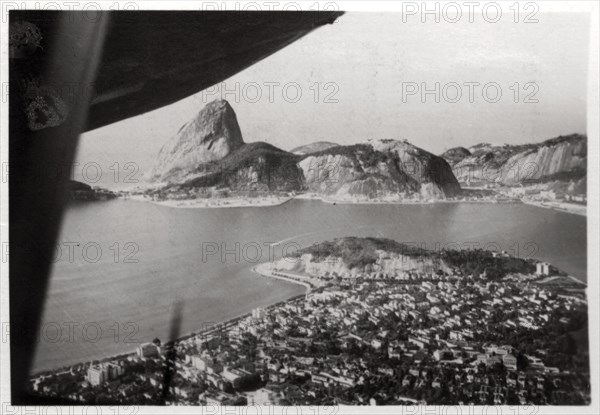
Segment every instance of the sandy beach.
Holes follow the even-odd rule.
[[[293,199],[290,197],[270,197],[248,198],[196,199],[174,200],[164,200],[158,201],[147,198],[141,195],[132,195],[128,199],[138,201],[147,202],[162,206],[176,208],[229,208],[252,207],[268,207],[281,205]]]
[[[500,203],[494,199],[480,199],[466,200],[454,199],[424,200],[408,199],[400,200],[386,199],[382,200],[374,199],[353,199],[329,198],[314,194],[301,194],[291,197],[282,197],[276,196],[253,198],[237,198],[203,199],[169,200],[155,201],[141,195],[132,195],[127,198],[131,200],[146,202],[162,206],[176,208],[233,208],[256,207],[269,207],[282,205],[294,199],[307,200],[317,200],[330,205],[427,205],[439,203],[459,203],[478,204]],[[505,202],[509,203],[521,203],[587,217],[587,207],[583,205],[561,202],[544,202],[521,198],[521,202]]]
[[[585,205],[561,202],[545,202],[537,201],[526,199],[522,199],[523,203],[543,208],[551,209],[562,212],[583,216],[587,216],[587,206]]]

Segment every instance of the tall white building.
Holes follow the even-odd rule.
[[[536,274],[539,275],[550,275],[550,264],[549,264],[545,262],[540,262],[536,264]]]
[[[96,386],[97,386],[103,383],[106,379],[107,374],[103,369],[101,366],[92,366],[88,369],[87,378],[88,380],[91,385]]]
[[[248,405],[276,405],[278,400],[277,397],[277,393],[272,390],[263,387],[255,391],[246,393]]]
[[[265,310],[262,308],[256,308],[252,310],[252,317],[255,319],[263,319],[265,316]]]
[[[97,365],[92,365],[88,370],[87,379],[93,386],[97,386],[103,383],[117,378],[123,374],[123,368],[116,364],[108,362]]]

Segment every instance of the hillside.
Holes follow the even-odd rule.
[[[513,273],[532,274],[535,270],[535,261],[503,255],[498,255],[486,250],[451,250],[431,251],[384,238],[373,238],[346,237],[320,243],[295,252],[295,262],[286,257],[275,264],[277,268],[312,274],[336,273],[339,275],[347,273],[363,273],[380,272],[390,275],[404,272],[439,273],[448,273],[465,276],[470,275],[477,277],[483,275],[490,280],[497,280]]]
[[[99,187],[94,188],[84,183],[73,180],[69,180],[66,185],[66,194],[68,199],[72,201],[96,201],[113,199],[118,195],[111,191]]]
[[[405,141],[387,140],[376,140],[349,146],[341,146],[327,142],[317,142],[294,149],[296,154],[285,151],[263,142],[244,143],[235,112],[225,100],[209,102],[193,120],[181,127],[179,132],[168,140],[158,154],[153,176],[160,185],[150,192],[160,199],[174,198],[179,199],[216,196],[227,197],[232,193],[237,196],[266,195],[275,192],[308,192],[334,199],[355,200],[387,199],[396,201],[403,198],[440,199],[456,196],[460,193],[460,187],[447,162],[442,158],[434,155]]]
[[[463,147],[456,147],[448,150],[439,156],[443,158],[448,161],[451,165],[455,165],[461,161],[465,158],[470,156],[473,154],[469,150]]]
[[[242,145],[222,159],[199,166],[192,172],[192,176],[197,176],[179,183],[168,185],[165,190],[175,192],[179,191],[192,192],[196,189],[213,187],[235,191],[254,191],[267,192],[282,191],[287,192],[303,190],[303,175],[297,165],[297,156],[277,148],[267,143],[261,142],[256,142]]]
[[[587,136],[578,134],[561,136],[539,143],[520,145],[493,146],[487,143],[479,144],[468,149],[460,148],[453,148],[442,154],[451,166],[456,177],[462,182],[499,183],[505,185],[521,185],[544,184],[547,188],[562,187],[568,192],[579,192],[585,188],[585,181],[587,170]]]
[[[372,199],[379,198],[412,197],[417,196],[428,199],[440,199],[454,196],[460,193],[460,187],[449,166],[443,159],[403,141],[389,140],[375,140],[367,143],[348,146],[338,146],[305,156],[299,164],[303,171],[309,191],[337,198],[361,198]]]

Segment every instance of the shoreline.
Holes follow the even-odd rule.
[[[445,199],[423,200],[355,200],[329,198],[311,194],[303,194],[295,196],[279,197],[241,198],[165,200],[160,201],[150,200],[140,195],[134,195],[121,199],[155,204],[159,206],[184,209],[250,208],[255,207],[271,207],[280,206],[296,199],[301,200],[313,200],[332,205],[424,205],[445,204],[525,204],[555,211],[587,217],[587,206],[556,202],[540,202],[527,199],[521,199],[513,201],[499,201],[495,199],[451,200]]]
[[[294,199],[309,200],[317,200],[329,204],[365,205],[424,205],[445,204],[457,204],[461,203],[468,204],[520,204],[522,201],[499,201],[495,199],[477,199],[467,200],[445,199],[416,200],[412,199],[398,200],[359,200],[337,199],[325,198],[327,197],[304,194],[296,197]]]
[[[283,300],[279,300],[275,302],[259,308],[267,310],[274,307],[302,298],[311,293],[313,288],[319,288],[322,286],[318,279],[307,276],[300,275],[294,276],[285,276],[286,271],[280,271],[281,275],[274,275],[268,267],[274,263],[267,262],[256,265],[250,269],[253,273],[266,278],[272,278],[305,287],[306,291],[304,294],[297,294]],[[202,340],[202,337],[207,337],[223,329],[227,330],[231,326],[246,318],[252,316],[252,310],[233,317],[225,319],[221,321],[215,322],[213,326],[197,331],[193,331],[180,335],[174,339],[168,340],[163,344]],[[75,363],[48,369],[33,371],[29,374],[29,379],[37,378],[41,376],[54,375],[69,372],[74,368],[82,365],[85,367],[87,361],[81,361]],[[93,360],[103,363],[127,358],[137,355],[137,348],[146,341],[137,344],[135,349],[99,358]],[[581,286],[581,289],[587,290],[587,283],[571,275],[566,275],[566,278]]]
[[[267,207],[280,206],[296,199],[303,200],[319,201],[331,205],[341,204],[348,205],[431,205],[439,203],[444,204],[454,203],[477,204],[505,204],[522,203],[519,201],[499,202],[494,199],[454,200],[442,199],[420,200],[413,199],[397,200],[356,200],[329,198],[312,194],[301,194],[296,196],[278,197],[240,198],[206,199],[197,199],[165,200],[158,201],[149,199],[141,195],[133,195],[120,199],[149,203],[165,207],[197,209],[205,208],[209,209],[222,208]]]
[[[587,205],[580,205],[572,204],[561,202],[547,202],[535,201],[527,199],[522,199],[522,203],[529,205],[534,206],[541,208],[553,210],[560,212],[577,215],[580,216],[587,217]]]
[[[131,200],[140,202],[151,203],[160,206],[173,208],[204,209],[227,208],[262,207],[280,206],[292,200],[295,197],[262,197],[253,199],[241,198],[226,198],[220,199],[216,198],[208,199],[193,199],[171,200],[151,200],[141,195],[132,195],[123,200]]]
[[[316,285],[311,284],[313,278],[310,277],[298,276],[298,278],[303,278],[307,281],[303,281],[292,277],[286,277],[282,272],[282,275],[274,275],[270,269],[267,267],[273,263],[267,262],[269,263],[262,263],[255,266],[252,269],[253,272],[264,277],[269,278],[277,279],[291,283],[304,286],[306,289],[306,294],[310,293]]]
[[[441,203],[468,203],[475,204],[479,203],[492,204],[511,204],[509,203],[499,203],[493,200],[462,200],[410,201],[406,200],[402,201],[377,201],[373,200],[357,201],[346,201],[332,200],[319,196],[311,194],[302,194],[294,197],[285,198],[279,205],[284,204],[294,199],[307,200],[317,200],[323,203],[331,204],[335,203],[346,204],[371,204],[375,205],[388,204],[388,205],[395,204],[418,205]],[[251,271],[263,277],[277,279],[290,283],[305,286],[307,294],[315,286],[311,286],[309,282],[303,282],[290,278],[274,275],[262,268],[268,264],[259,264],[251,269]],[[530,200],[522,200],[522,203],[546,209],[553,209],[561,212],[574,214],[586,217],[586,213],[579,213],[575,211],[564,210],[559,207],[550,205],[543,202],[538,202]],[[54,373],[58,371],[75,367],[87,363],[84,361],[80,361],[55,368],[49,368],[32,371],[32,375],[38,376],[43,373]],[[140,343],[132,349],[114,353],[107,357],[100,357],[93,360],[106,361],[120,357],[132,356],[136,354],[135,349]],[[232,323],[247,316],[249,312],[241,314],[215,323],[221,327]],[[179,336],[173,341],[180,341],[193,336],[199,336],[206,335],[206,329],[199,332],[192,331]],[[135,195],[123,200],[128,200],[153,203],[163,205],[161,202],[152,201],[140,195]],[[260,205],[255,204],[251,204],[247,206],[234,206],[230,205],[220,206],[208,206],[208,208],[231,207],[257,207]],[[576,282],[587,286],[587,282],[582,279],[570,275],[568,276]],[[282,301],[290,301],[299,295],[295,295]],[[264,308],[272,307],[275,304],[270,304],[263,307]],[[585,210],[586,205],[576,205]],[[196,206],[201,209],[204,206]]]
[[[215,322],[213,326],[197,331],[193,331],[180,335],[176,338],[164,343],[174,342],[174,343],[186,341],[195,338],[199,338],[210,335],[215,331],[223,329],[238,322],[239,321],[252,315],[252,310],[225,319],[221,321]],[[307,289],[304,294],[296,294],[287,298],[267,305],[259,308],[268,309],[290,301],[303,297],[311,291],[312,287],[309,283],[305,283],[294,279],[276,276],[269,273],[261,272],[255,268],[268,265],[270,263],[264,263],[250,268],[251,272],[267,278],[271,278],[303,286]],[[61,366],[55,368],[43,369],[32,371],[29,375],[30,379],[49,374],[57,374],[70,371],[74,367],[82,365],[86,365],[89,361],[81,361]],[[135,346],[134,350],[125,351],[115,354],[94,359],[100,363],[112,361],[119,359],[125,359],[131,356],[137,355],[137,347],[142,344],[148,342],[141,342]]]

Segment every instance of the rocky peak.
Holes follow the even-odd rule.
[[[585,180],[587,173],[587,136],[578,134],[573,134],[566,136],[561,136],[538,143],[534,143],[514,145],[491,145],[487,143],[478,144],[469,148],[470,154],[465,150],[458,152],[457,148],[449,150],[441,155],[451,164],[455,176],[466,182],[499,183],[507,185],[524,184],[547,184],[551,186],[562,184],[575,188],[585,188]]]
[[[456,164],[465,158],[471,156],[471,152],[467,149],[459,146],[460,147],[455,147],[448,150],[441,154],[440,156],[448,161],[452,165]]]
[[[170,138],[160,150],[152,176],[155,180],[162,181],[168,180],[172,181],[183,177],[197,169],[199,165],[222,159],[236,149],[241,147],[244,143],[235,112],[226,100],[214,100],[201,109],[195,118],[182,126],[176,134]]]
[[[460,187],[448,163],[444,159],[414,145],[405,140],[380,139],[378,140],[369,140],[369,144],[377,151],[396,155],[400,169],[417,182],[421,184],[421,191],[427,193],[435,193],[436,197],[450,196],[454,196],[460,193]],[[425,184],[431,184],[434,186],[422,186]]]

